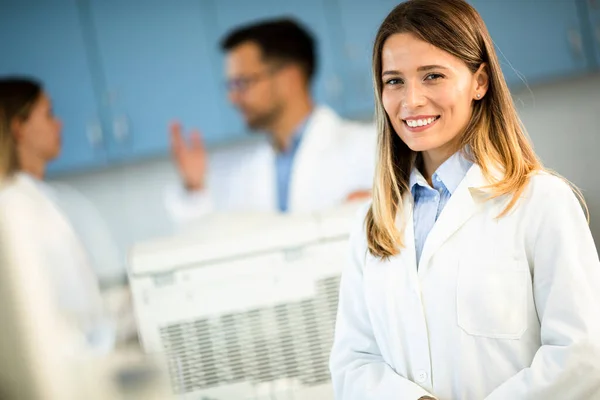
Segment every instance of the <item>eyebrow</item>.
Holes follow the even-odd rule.
[[[425,65],[427,66],[422,66],[417,68],[417,71],[426,71],[434,69],[441,69],[446,70],[449,68],[439,65]]]
[[[426,65],[417,68],[417,71],[427,71],[437,69],[448,70],[448,68],[440,65]],[[382,73],[382,76],[391,75],[400,75],[400,72],[396,70],[387,70]]]

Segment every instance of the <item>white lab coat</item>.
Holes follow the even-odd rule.
[[[515,210],[500,220],[495,219],[506,203],[501,199],[484,202],[478,188],[487,184],[479,167],[474,165],[447,204],[426,240],[418,270],[416,265],[411,196],[404,197],[405,247],[400,254],[386,261],[373,257],[367,250],[366,238],[362,223],[352,235],[350,262],[342,277],[335,339],[330,364],[336,396],[339,400],[393,399],[415,400],[424,395],[433,395],[441,400],[505,400],[509,399],[584,400],[600,399],[600,264],[597,251],[580,205],[569,187],[559,179],[543,172],[534,176]]]
[[[342,119],[329,108],[321,106],[315,109],[309,120],[293,164],[288,205],[289,212],[309,212],[328,208],[342,203],[349,194],[358,190],[371,190],[375,164],[376,144],[375,125],[347,121]],[[168,188],[166,192],[166,208],[176,221],[186,221],[213,211],[248,211],[277,212],[277,192],[275,163],[276,151],[264,137],[261,142],[241,145],[210,154],[207,189],[196,193],[189,193],[180,186]]]
[[[66,217],[84,248],[94,271],[100,282],[109,285],[122,280],[125,275],[124,270],[125,262],[110,230],[103,217],[93,203],[86,197],[69,185],[56,181],[47,183],[43,181],[35,180],[37,185],[55,204],[62,214]]]
[[[35,254],[38,260],[47,267],[48,279],[54,288],[56,306],[61,312],[67,322],[79,335],[87,348],[104,352],[112,348],[114,339],[113,328],[105,313],[97,280],[86,252],[69,221],[35,179],[23,173],[18,173],[13,177],[7,179],[0,188],[0,207],[2,211],[2,222],[11,226],[19,225],[28,229],[18,229],[23,236],[18,239],[22,248]]]

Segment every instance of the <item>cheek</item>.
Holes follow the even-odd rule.
[[[464,119],[470,115],[471,102],[466,92],[461,90],[454,90],[452,91],[447,91],[438,95],[435,100],[437,104],[445,113],[449,120],[446,122],[453,123],[462,124]]]
[[[398,94],[393,92],[389,90],[383,90],[381,99],[384,109],[390,118],[394,121],[399,114],[399,108],[400,100]]]
[[[251,108],[255,108],[262,109],[267,104],[271,101],[273,93],[269,88],[262,86],[256,86],[245,98],[245,104]]]

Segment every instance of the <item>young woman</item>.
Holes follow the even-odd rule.
[[[409,0],[396,7],[382,23],[375,40],[373,62],[379,133],[379,156],[372,200],[351,239],[351,261],[342,276],[336,332],[330,365],[337,399],[490,399],[600,399],[600,262],[584,213],[568,182],[546,171],[533,151],[515,110],[490,37],[480,15],[463,0]]]
[[[107,351],[112,348],[114,339],[113,327],[107,318],[102,302],[98,282],[88,254],[71,222],[58,205],[51,188],[43,182],[46,165],[59,154],[61,124],[53,115],[49,97],[45,94],[40,84],[30,79],[8,78],[0,80],[0,205],[2,209],[2,222],[8,226],[18,226],[20,248],[33,254],[48,267],[48,278],[54,283],[56,303],[65,317],[81,335],[82,342],[97,350]]]

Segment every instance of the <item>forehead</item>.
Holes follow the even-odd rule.
[[[424,41],[412,34],[408,33],[399,33],[390,36],[384,43],[382,51],[382,71],[391,70],[395,70],[399,72],[409,72],[422,66],[431,65],[440,65],[449,68],[458,68],[462,64],[461,60],[447,52],[429,43]]]
[[[260,47],[255,42],[247,42],[239,45],[227,52],[226,59],[226,71],[228,76],[237,76],[260,71],[265,65]]]

